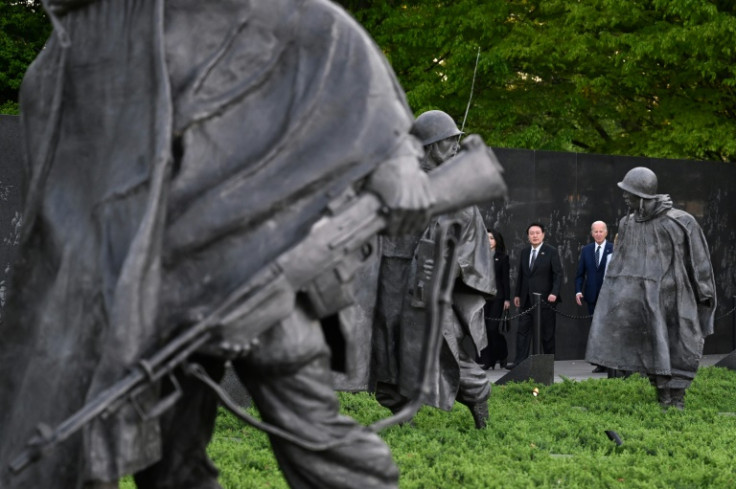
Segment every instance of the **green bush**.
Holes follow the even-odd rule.
[[[636,376],[625,379],[592,379],[580,382],[566,380],[551,386],[538,385],[531,382],[494,386],[489,403],[491,422],[486,430],[475,430],[468,409],[457,403],[451,412],[422,408],[411,424],[389,428],[381,434],[390,447],[401,472],[400,487],[404,489],[493,488],[586,488],[646,489],[736,488],[736,458],[732,455],[736,436],[736,372],[716,367],[701,368],[686,396],[686,409],[663,412],[657,403],[655,391],[644,378]],[[220,481],[225,489],[267,488],[287,488],[270,449],[266,435],[240,423],[232,414],[222,410],[218,416],[216,433],[208,451],[221,471]],[[342,411],[366,425],[391,414],[366,393],[339,393]],[[614,430],[624,442],[620,446],[608,439],[605,430]],[[121,489],[134,489],[134,484],[128,479],[121,484]],[[535,386],[540,390],[537,396],[532,393]]]

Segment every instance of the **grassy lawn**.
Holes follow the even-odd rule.
[[[665,489],[736,488],[736,372],[716,367],[708,367],[700,370],[686,397],[686,411],[671,409],[664,414],[656,401],[655,391],[646,379],[637,376],[626,379],[592,379],[580,382],[570,381],[544,386],[527,382],[494,387],[489,403],[491,422],[486,430],[475,430],[468,408],[457,404],[451,413],[424,407],[418,414],[412,426],[391,427],[381,434],[391,448],[401,473],[401,489],[496,488],[660,488]],[[220,481],[225,489],[287,488],[264,434],[244,425],[223,409],[218,417],[217,432],[209,448],[211,456],[221,471]],[[368,393],[340,393],[343,411],[366,425],[390,414]],[[614,430],[624,442],[620,446],[609,440],[605,430]],[[134,489],[129,479],[120,484],[122,489]],[[533,387],[539,387],[539,396],[533,396]]]

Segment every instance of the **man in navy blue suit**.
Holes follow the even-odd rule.
[[[613,250],[613,244],[605,240],[608,232],[606,223],[602,221],[595,221],[591,226],[591,232],[594,242],[583,247],[581,251],[575,281],[576,299],[577,305],[582,306],[582,300],[586,302],[590,314],[592,315],[602,286],[608,259]],[[603,367],[597,365],[593,371],[597,373],[605,371]]]
[[[589,312],[592,316],[601,289],[608,257],[613,252],[613,244],[605,240],[608,234],[606,223],[602,221],[595,221],[591,226],[591,232],[594,242],[583,247],[580,254],[575,283],[577,305],[582,306],[583,299],[587,304]]]

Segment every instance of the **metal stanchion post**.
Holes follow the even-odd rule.
[[[530,344],[531,353],[528,357],[516,364],[511,371],[495,383],[500,385],[513,381],[520,382],[530,379],[546,385],[551,385],[554,381],[554,355],[550,354],[542,354],[542,336],[541,332],[542,314],[542,294],[538,293],[533,293],[533,299],[535,311],[527,310],[522,314],[534,314],[533,319],[531,346]]]
[[[541,299],[541,293],[533,293],[535,306],[534,319],[533,345],[532,354],[537,355],[541,354],[541,306],[542,308]]]

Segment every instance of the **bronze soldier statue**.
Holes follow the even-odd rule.
[[[432,261],[440,226],[447,222],[459,222],[461,231],[459,239],[457,263],[459,270],[452,292],[452,305],[442,319],[442,344],[437,368],[430,372],[429,388],[424,403],[449,411],[456,400],[468,406],[477,428],[485,427],[488,416],[487,400],[490,393],[490,384],[483,370],[474,360],[487,343],[483,312],[484,300],[496,292],[491,253],[482,217],[476,205],[462,210],[433,219],[422,234],[383,238],[383,245],[379,292],[373,339],[373,373],[377,400],[395,413],[417,394],[421,349],[426,331],[427,314],[426,293],[433,267]],[[421,168],[430,173],[454,156],[461,133],[450,116],[443,111],[433,110],[419,115],[412,131],[422,142],[426,151]],[[465,338],[470,340],[473,351],[466,351]]]
[[[26,74],[20,97],[27,158],[22,256],[16,267],[0,344],[0,488],[113,488],[121,477],[133,473],[138,488],[218,488],[217,471],[204,451],[212,434],[219,398],[198,379],[218,379],[229,359],[270,429],[273,450],[289,485],[299,488],[397,487],[398,471],[383,440],[339,412],[329,373],[331,356],[323,328],[351,298],[338,292],[350,281],[350,266],[361,257],[363,241],[381,229],[404,233],[424,227],[434,198],[430,179],[419,167],[423,146],[410,132],[414,120],[391,68],[367,34],[343,11],[326,0],[229,1],[204,4],[197,0],[46,0],[55,31]],[[143,379],[143,387],[110,403],[110,391],[130,379]],[[367,219],[349,220],[356,205],[367,204]]]
[[[713,317],[716,306],[716,294],[714,278],[708,247],[702,230],[693,216],[675,208],[669,195],[657,193],[658,182],[654,172],[643,166],[629,171],[618,185],[624,192],[624,199],[631,212],[620,221],[613,257],[608,267],[592,322],[586,353],[586,361],[611,368],[646,374],[657,390],[659,403],[665,408],[674,407],[683,410],[685,393],[696,373],[702,354],[705,337],[713,333]]]

